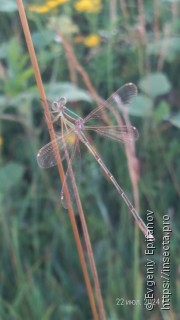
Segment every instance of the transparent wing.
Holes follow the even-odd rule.
[[[67,163],[67,170],[65,176],[65,178],[62,185],[61,196],[61,200],[62,206],[66,209],[68,208],[68,204],[67,203],[64,195],[65,187],[66,185],[68,188],[71,199],[71,202],[74,203],[75,197],[76,187],[74,187],[74,179],[75,177],[75,182],[80,179],[79,178],[81,173],[80,171],[81,167],[81,159],[80,155],[79,142],[77,136],[70,156],[67,148],[65,151]],[[66,144],[65,147],[66,149]],[[73,168],[72,166],[73,164]]]
[[[102,114],[108,109],[110,109],[113,107],[120,108],[130,105],[130,104],[132,100],[137,94],[137,88],[135,84],[131,83],[128,83],[126,84],[118,89],[118,90],[111,95],[108,100],[104,102],[104,104],[91,111],[85,119],[84,117],[84,123],[91,120],[96,119],[102,118]]]
[[[139,136],[138,130],[135,127],[131,126],[120,126],[116,125],[118,126],[85,126],[85,129],[88,130],[92,130],[103,136],[104,136],[110,139],[122,142],[126,142],[134,140],[137,140]]]
[[[115,104],[114,103],[114,102],[119,106],[127,106],[131,103],[133,98],[136,96],[137,96],[137,88],[135,84],[131,83],[128,83],[126,84],[120,88],[110,96],[110,97],[107,101],[109,105]]]
[[[57,151],[60,152],[61,156],[62,161],[63,160],[65,159],[65,155],[64,142],[66,143],[68,151],[69,152],[71,153],[71,150],[73,146],[73,141],[75,137],[75,135],[71,130],[67,132],[62,136],[57,136],[57,138],[53,141],[50,142],[44,146],[38,151],[37,155],[37,159],[38,165],[42,168],[48,168],[57,165],[57,156],[56,158]]]

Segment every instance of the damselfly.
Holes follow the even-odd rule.
[[[59,100],[49,103],[53,113],[58,113],[54,120],[55,122],[60,118],[66,126],[66,131],[57,136],[56,140],[49,143],[40,149],[37,155],[37,161],[40,167],[47,168],[57,165],[57,160],[54,151],[54,146],[58,144],[62,160],[66,159],[64,144],[72,134],[75,135],[75,141],[81,141],[89,150],[101,167],[106,176],[113,184],[119,194],[127,206],[130,212],[134,218],[137,224],[144,234],[144,235],[150,239],[154,239],[150,232],[123,190],[119,185],[100,157],[95,149],[90,142],[86,134],[86,130],[92,130],[108,138],[121,142],[130,141],[138,138],[138,132],[136,128],[132,126],[108,125],[104,125],[94,124],[90,126],[85,124],[93,120],[102,121],[102,114],[113,107],[120,108],[127,107],[131,102],[133,98],[137,95],[137,89],[135,85],[131,83],[127,83],[110,96],[108,100],[100,106],[95,109],[84,118],[82,118],[66,107],[66,98],[62,97]]]

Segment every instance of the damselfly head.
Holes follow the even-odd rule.
[[[54,111],[58,111],[58,102],[57,101],[53,101],[51,105],[52,110]]]
[[[52,103],[52,109],[53,111],[62,112],[67,101],[68,100],[64,97],[60,97],[59,100],[54,100]]]
[[[61,106],[65,106],[67,102],[67,101],[66,97],[63,97],[63,96],[59,98],[58,102]]]

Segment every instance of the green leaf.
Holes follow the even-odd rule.
[[[20,113],[22,108],[23,110],[23,106],[28,103],[30,104],[30,103],[34,98],[39,99],[39,94],[37,90],[37,88],[36,87],[34,91],[32,87],[27,90],[28,91],[23,91],[23,92],[8,99],[8,105],[12,105],[16,107],[19,107],[19,111]]]
[[[151,115],[152,111],[153,103],[152,99],[149,98],[143,95],[139,94],[138,96],[134,98],[131,104],[128,108],[128,113],[131,115],[141,117],[147,117]]]
[[[3,59],[7,57],[8,48],[9,44],[9,42],[3,42],[2,44],[1,42],[0,51],[0,58]]]
[[[180,112],[177,113],[177,114],[169,119],[169,122],[173,124],[175,126],[179,128],[180,128]]]
[[[0,168],[0,182],[1,180],[0,187],[0,192],[4,193],[8,191],[12,187],[17,185],[19,181],[22,177],[24,171],[24,167],[21,165],[15,162],[9,162],[8,164],[3,167]]]
[[[74,85],[70,83],[64,83],[60,82],[62,83],[58,83],[50,84],[45,86],[46,92],[47,97],[50,99],[56,99],[62,96],[66,97],[68,101],[77,101],[81,100],[83,101],[92,102],[92,100],[87,91],[80,89]]]
[[[40,32],[37,32],[33,33],[32,37],[34,46],[39,49],[41,49],[53,42],[54,38],[54,34],[53,31],[46,29]]]
[[[161,121],[166,119],[170,112],[169,108],[169,104],[165,101],[162,101],[155,110],[153,114],[154,118],[154,119],[156,122],[157,123],[161,122]]]
[[[15,1],[13,0],[4,1],[6,0],[0,0],[0,12],[10,12],[8,13],[12,12],[17,11],[17,5]]]
[[[16,83],[18,87],[23,87],[23,85],[25,85],[28,80],[34,76],[34,70],[30,67],[31,68],[26,68],[26,70],[22,71],[19,75],[17,80]]]
[[[153,73],[145,77],[140,81],[139,86],[141,90],[150,96],[154,98],[160,95],[165,94],[169,92],[171,88],[171,85],[168,79],[165,74],[161,73]]]
[[[8,101],[6,96],[4,95],[0,95],[0,113],[3,113],[4,109],[6,109],[7,104],[7,100]]]
[[[172,37],[170,38],[166,38],[149,44],[148,49],[149,54],[154,54],[159,55],[163,54],[164,55],[164,59],[168,61],[173,60],[180,52],[180,38],[176,37]]]

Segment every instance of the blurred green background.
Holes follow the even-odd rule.
[[[96,106],[89,94],[86,85],[80,76],[72,70],[71,61],[67,62],[62,40],[55,31],[54,24],[58,27],[72,46],[76,56],[88,75],[98,94],[105,99],[114,91],[127,82],[132,82],[137,85],[139,94],[135,104],[128,109],[132,125],[137,127],[140,137],[136,144],[136,155],[139,165],[139,199],[141,216],[146,222],[147,210],[152,210],[154,214],[155,251],[152,258],[155,263],[155,298],[160,304],[156,303],[152,311],[147,311],[144,302],[146,287],[146,260],[145,251],[146,245],[143,235],[135,231],[134,221],[113,186],[105,178],[98,165],[84,147],[82,151],[82,175],[78,183],[80,195],[85,213],[100,281],[107,320],[124,319],[180,319],[180,275],[179,232],[180,160],[179,134],[180,124],[180,31],[179,2],[171,0],[108,0],[62,0],[52,1],[24,2],[32,36],[47,97],[55,99],[62,95],[67,97],[69,104],[79,115],[84,116]],[[11,0],[0,0],[0,41],[0,236],[0,320],[63,319],[92,319],[87,293],[68,215],[61,205],[60,198],[61,188],[56,167],[49,170],[42,170],[37,166],[36,157],[39,148],[49,141],[48,134],[32,67],[30,61],[15,1]],[[94,135],[94,142],[103,159],[133,203],[133,188],[124,147],[115,142],[111,143]],[[171,307],[169,311],[161,311],[162,289],[161,271],[162,267],[162,217],[167,214],[170,218],[172,231],[170,250],[170,271]],[[123,299],[124,305],[117,305],[118,299]],[[128,301],[136,301],[137,305],[129,305]],[[77,217],[80,233],[81,228]]]

